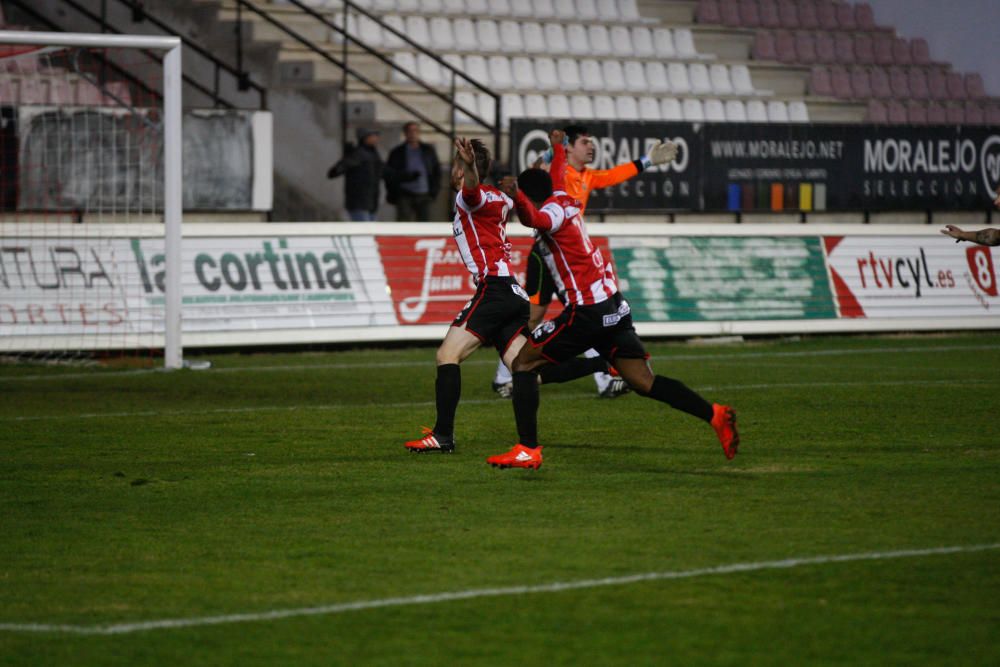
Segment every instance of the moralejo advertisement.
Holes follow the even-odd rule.
[[[995,315],[1000,305],[997,285],[996,260],[992,248],[968,244],[954,244],[941,239],[916,236],[828,236],[823,239],[827,253],[831,279],[835,291],[840,316],[846,318],[943,317],[971,317]]]

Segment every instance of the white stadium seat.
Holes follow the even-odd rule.
[[[789,116],[787,106],[783,101],[777,100],[771,100],[767,106],[767,114],[769,122],[774,122],[785,123],[789,122]]]
[[[653,41],[652,31],[645,27],[637,26],[632,29],[631,34],[632,48],[635,56],[642,58],[653,58],[656,54],[656,50]]]
[[[519,90],[531,90],[538,88],[538,81],[535,72],[534,65],[529,57],[521,56],[517,56],[512,59],[511,64],[514,87]]]
[[[730,95],[734,94],[734,89],[731,81],[729,68],[725,65],[717,64],[713,64],[709,69],[709,75],[713,92],[718,95]]]
[[[613,54],[620,57],[629,57],[634,54],[631,31],[627,28],[623,26],[613,26],[609,32],[610,41]]]
[[[608,91],[615,92],[624,91],[626,87],[624,74],[620,61],[613,59],[602,61],[602,74],[604,81],[604,89]]]
[[[489,0],[488,7],[489,13],[498,17],[511,15],[511,5],[509,0]]]
[[[532,8],[531,15],[537,19],[547,19],[555,16],[555,12],[553,0],[537,0],[531,2]]]
[[[639,13],[636,0],[621,0],[618,3],[618,10],[622,21],[637,22],[642,20]]]
[[[455,42],[454,35],[452,31],[452,24],[450,20],[440,16],[436,16],[430,20],[429,26],[431,43],[436,50],[449,50],[455,48]]]
[[[441,86],[446,84],[450,84],[450,77],[446,80],[443,69],[437,61],[427,54],[421,53],[417,55],[417,72],[420,78],[426,83],[436,86]]]
[[[616,115],[619,120],[640,120],[638,105],[635,98],[630,96],[621,96],[616,98],[615,103]]]
[[[568,20],[575,20],[577,17],[577,11],[573,0],[553,0],[554,15],[557,19]]]
[[[404,13],[413,13],[421,11],[421,4],[420,0],[396,0],[395,5],[395,10]]]
[[[407,52],[397,52],[392,56],[392,60],[396,68],[392,69],[391,80],[398,83],[412,83],[411,77],[401,71],[402,70],[408,73],[416,73],[416,59],[413,53]]]
[[[693,36],[691,30],[686,28],[679,28],[674,31],[674,46],[678,57],[690,59],[697,59],[699,55],[694,45]]]
[[[592,48],[588,36],[586,28],[580,24],[571,24],[566,28],[565,46],[557,51],[560,52],[567,52],[571,54],[580,55],[597,54]],[[549,45],[551,50],[553,45]]]
[[[660,99],[661,115],[663,121],[675,121],[679,122],[684,120],[682,107],[680,101],[675,98],[669,97]]]
[[[489,11],[489,0],[466,0],[466,5],[464,13],[478,17],[488,15]]]
[[[477,95],[480,116],[486,121],[490,123],[496,123],[496,104],[492,96],[482,92]]]
[[[688,98],[683,100],[682,105],[682,109],[685,121],[692,122],[701,122],[705,120],[704,111],[702,103],[699,99]]]
[[[467,91],[461,91],[456,93],[455,100],[456,104],[465,107],[474,112],[479,112],[477,95]],[[456,107],[455,110],[455,123],[469,123],[473,122],[471,117]]]
[[[610,96],[604,95],[599,95],[594,97],[594,113],[597,118],[605,120],[617,120],[615,102]]]
[[[706,95],[712,93],[712,86],[706,65],[699,63],[694,63],[689,66],[689,76],[691,84],[691,91],[696,95]]]
[[[479,50],[479,45],[476,33],[475,25],[470,19],[464,18],[460,18],[453,21],[453,32],[455,43],[455,48],[462,51],[470,51],[474,52]]]
[[[625,61],[624,70],[625,85],[627,90],[635,92],[645,92],[649,90],[649,86],[645,74],[645,68],[641,62],[632,60],[634,61]]]
[[[529,117],[546,118],[549,116],[547,102],[544,96],[536,94],[529,94],[524,97],[524,107],[525,115]]]
[[[521,23],[522,41],[526,52],[531,53],[546,53],[548,50],[548,46],[545,41],[544,32],[541,24],[534,22]]]
[[[598,12],[597,5],[595,0],[576,0],[576,14],[581,20],[588,21],[595,21],[598,17]]]
[[[790,122],[799,123],[807,123],[810,121],[808,111],[806,104],[802,101],[793,101],[788,103],[788,113]]]
[[[534,16],[533,4],[531,0],[511,0],[511,14],[516,17],[525,18],[529,18]]]
[[[646,96],[639,98],[638,102],[639,108],[639,117],[643,120],[661,120],[661,114],[660,103],[657,98]]]
[[[570,106],[569,99],[564,95],[558,94],[548,96],[548,111],[550,116],[554,118],[569,118],[573,117]]]
[[[691,85],[687,66],[681,63],[672,62],[668,66],[668,76],[671,92],[678,94],[686,94],[691,92]]]
[[[487,67],[490,79],[489,86],[499,89],[509,89],[514,87],[513,76],[510,62],[508,58],[504,56],[490,56],[487,62]]]
[[[727,118],[724,105],[721,100],[712,98],[704,101],[704,110],[705,120],[709,122],[725,122]]]
[[[546,23],[543,28],[544,34],[544,43],[548,52],[554,54],[563,54],[568,52],[566,31],[562,25],[558,23]]]
[[[559,83],[561,89],[567,91],[578,91],[583,87],[581,77],[579,65],[575,59],[569,58],[560,58],[557,62],[557,75]]]
[[[656,61],[650,61],[645,64],[645,74],[649,91],[655,93],[665,92],[670,90],[669,80],[667,73],[667,69],[662,62]]]
[[[750,122],[767,122],[768,118],[766,107],[763,101],[754,99],[747,102],[746,107],[747,120]]]
[[[657,28],[653,30],[652,37],[656,57],[663,59],[671,59],[677,57],[676,51],[671,30],[664,28]]]
[[[571,117],[575,119],[580,118],[595,118],[592,100],[589,96],[581,95],[575,95],[570,99]]]
[[[590,55],[599,56],[608,55],[612,53],[612,48],[609,34],[607,28],[602,25],[590,25],[587,31],[587,36],[590,47]]]
[[[478,40],[478,50],[489,52],[500,50],[500,38],[498,25],[495,21],[487,19],[476,20],[476,37]]]
[[[374,47],[379,47],[383,45],[383,29],[379,24],[365,16],[359,16],[358,21],[358,35],[359,39],[368,45]]]
[[[611,22],[616,22],[620,20],[617,0],[597,0],[597,9],[600,20]]]
[[[463,73],[467,74],[465,67],[464,59],[458,54],[450,53],[452,54],[445,54],[442,59],[457,70]],[[456,75],[455,78],[456,85],[460,87],[467,87],[470,85],[464,77]],[[452,73],[447,68],[443,68],[446,83],[450,83]]]
[[[523,101],[520,95],[514,94],[503,94],[501,102],[501,125],[505,128],[509,128],[509,121],[511,117],[525,117]]]
[[[535,74],[537,82],[536,85],[540,90],[559,90],[560,84],[555,61],[549,57],[541,57],[535,59]]]
[[[502,51],[509,52],[521,53],[525,52],[525,45],[523,41],[521,27],[520,23],[509,20],[504,20],[499,24],[500,42],[500,47]]]
[[[461,14],[465,13],[465,4],[464,0],[442,0],[442,12],[446,14]]]
[[[444,12],[444,4],[443,0],[420,0],[420,12],[429,16],[435,16]]]
[[[580,60],[580,72],[582,83],[582,89],[586,91],[599,91],[605,89],[605,83],[603,77],[601,66],[596,60],[590,59]]]
[[[480,84],[486,86],[492,85],[485,57],[477,54],[465,56],[464,62],[465,66],[464,72],[471,78]]]
[[[396,0],[374,0],[372,5],[373,9],[379,12],[390,12],[395,11],[397,5]]]
[[[725,107],[726,120],[730,122],[746,122],[747,116],[745,105],[741,100],[727,100]]]
[[[735,93],[739,95],[753,95],[755,91],[750,75],[749,68],[745,65],[734,65],[731,70],[731,79]]]

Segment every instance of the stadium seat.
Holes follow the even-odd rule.
[[[728,27],[735,28],[741,28],[742,20],[739,9],[739,4],[731,0],[720,3],[719,10],[722,24]]]
[[[554,118],[569,119],[573,117],[571,110],[569,99],[565,95],[559,94],[554,95],[549,95],[547,101],[548,109],[550,116]]]
[[[608,22],[618,22],[621,18],[616,0],[597,0],[597,6],[598,16],[600,20]]]
[[[793,64],[797,62],[798,56],[795,47],[795,39],[793,35],[786,31],[778,31],[774,37],[775,47],[778,61],[787,64]]]
[[[443,0],[420,0],[420,12],[426,15],[431,16],[439,15],[444,12],[444,4]],[[372,5],[372,0],[366,0],[363,2],[355,2],[358,4],[370,9]]]
[[[462,56],[453,53],[442,55],[442,59],[450,66],[461,72],[466,73],[464,60]],[[459,86],[465,86],[469,85],[465,78],[457,75],[456,80],[456,84]],[[446,79],[450,81],[451,73],[445,68],[443,68]]]
[[[903,38],[896,38],[893,43],[893,62],[897,65],[907,65],[912,63],[911,48],[909,42]]]
[[[421,11],[421,4],[420,0],[395,0],[395,10],[404,13],[413,13]]]
[[[687,98],[682,101],[682,110],[685,122],[704,122],[705,118],[703,105],[701,99]]]
[[[638,22],[642,21],[638,8],[637,0],[617,0],[618,10],[621,20],[625,22]]]
[[[756,100],[749,100],[746,104],[747,121],[759,123],[768,121],[767,111],[766,106],[763,101],[754,99]]]
[[[488,5],[488,13],[496,17],[503,17],[511,15],[511,3],[507,0],[489,0]]]
[[[684,120],[683,111],[680,102],[675,98],[669,97],[660,99],[660,108],[662,120],[680,122]]]
[[[411,84],[413,78],[409,75],[415,75],[420,76],[417,72],[417,64],[415,54],[408,52],[395,52],[392,57],[393,64],[395,65],[390,77],[393,82]]]
[[[580,62],[580,74],[582,82],[582,89],[586,91],[597,91],[605,89],[604,81],[601,66],[596,60],[590,59],[585,59]]]
[[[946,80],[946,84],[949,98],[955,100],[965,99],[966,95],[964,79],[960,73],[951,71],[947,73]]]
[[[834,95],[830,70],[825,67],[819,66],[814,66],[810,72],[809,90],[810,94],[817,96],[824,96],[828,97]]]
[[[760,27],[773,29],[781,27],[781,23],[776,0],[761,0],[758,4],[760,19]]]
[[[591,25],[587,30],[587,37],[590,47],[590,54],[596,56],[605,56],[612,54],[612,48],[609,34],[607,28],[602,25]]]
[[[749,69],[746,65],[732,65],[730,71],[734,92],[739,95],[752,95],[757,94],[757,90],[753,85]]]
[[[544,34],[544,41],[548,52],[554,55],[558,55],[568,53],[574,53],[569,47],[566,31],[562,24],[550,22],[544,24],[543,30]]]
[[[675,62],[670,62],[667,69],[670,89],[674,94],[687,94],[691,92],[691,83],[688,74],[688,69],[684,64]]]
[[[785,123],[789,123],[789,115],[787,106],[785,102],[778,100],[771,100],[767,106],[767,113],[769,122]]]
[[[656,55],[655,47],[653,41],[652,33],[649,28],[638,26],[632,28],[631,35],[631,40],[632,46],[635,56],[642,58],[651,58]]]
[[[695,15],[696,21],[700,23],[711,24],[719,24],[723,23],[720,5],[718,0],[699,0],[696,8]]]
[[[595,55],[598,53],[593,50],[589,40],[587,28],[580,24],[570,24],[566,31],[566,39],[564,51],[576,55]],[[605,54],[610,50],[610,45],[607,44]]]
[[[834,96],[843,99],[850,99],[856,97],[866,98],[870,96],[870,79],[866,70],[857,67],[849,73],[844,67],[834,67],[830,69],[831,83]]]
[[[359,31],[357,16],[350,14],[345,27],[345,17],[343,12],[337,12],[333,18],[333,24],[344,28],[348,34],[357,35]],[[330,41],[339,44],[343,43],[343,36],[339,31],[331,29],[329,35]]]
[[[944,108],[939,104],[935,102],[930,102],[927,106],[927,120],[928,124],[945,124],[947,121],[947,117]]]
[[[690,29],[684,28],[678,28],[673,31],[674,45],[678,57],[689,59],[696,59],[700,57],[698,52],[695,47],[692,33]]]
[[[645,92],[649,90],[649,86],[645,74],[645,69],[643,63],[634,60],[625,62],[624,69],[625,86],[627,90],[634,92]]]
[[[639,118],[642,120],[648,120],[655,121],[661,119],[660,101],[655,97],[644,96],[639,98],[638,102],[639,112]]]
[[[601,65],[604,82],[604,89],[611,92],[618,92],[626,90],[625,76],[620,61],[613,59],[603,60]]]
[[[712,86],[707,66],[701,63],[694,63],[689,66],[689,77],[691,85],[691,92],[697,95],[706,95],[712,93]]]
[[[537,88],[544,90],[560,90],[560,84],[556,64],[553,58],[547,57],[540,57],[535,59],[534,64],[534,68]]]
[[[811,32],[797,32],[794,37],[797,61],[802,64],[811,65],[817,63],[817,55],[815,38]]]
[[[966,96],[967,98],[977,100],[982,99],[986,96],[983,81],[981,75],[978,73],[967,73],[964,80]]]
[[[918,99],[926,99],[930,96],[925,69],[918,67],[910,67],[907,73],[909,90],[912,97]]]
[[[1000,125],[1000,102],[992,101],[988,106],[986,112],[986,120],[988,124],[996,126],[996,125]]]
[[[580,69],[576,59],[570,58],[560,58],[557,62],[557,72],[559,84],[561,89],[567,91],[576,91],[583,88],[581,78]]]
[[[662,62],[658,61],[650,61],[645,63],[645,76],[648,86],[648,90],[653,93],[659,93],[669,91],[670,87],[666,68]]]
[[[465,5],[464,13],[474,16],[479,17],[485,16],[489,14],[489,0],[465,0]]]
[[[836,16],[838,27],[843,30],[857,30],[857,25],[854,13],[854,7],[848,3],[836,4]]]
[[[765,31],[761,31],[756,33],[751,51],[752,59],[772,61],[777,60],[777,53],[773,34]]]
[[[947,79],[945,71],[937,68],[927,71],[928,87],[931,98],[939,100],[947,99],[948,95],[947,86]]]
[[[884,124],[888,122],[888,111],[884,103],[873,99],[869,101],[866,116],[866,120],[871,123]]]
[[[513,74],[510,61],[506,56],[489,56],[487,63],[487,67],[490,79],[490,87],[500,90],[514,88],[514,83]]]
[[[532,16],[538,20],[551,18],[555,16],[555,9],[553,0],[534,0],[532,3]]]
[[[372,47],[377,48],[383,46],[384,40],[382,27],[379,24],[365,16],[358,16],[358,36],[359,40]],[[450,34],[450,22],[448,22],[448,30]]]
[[[796,4],[790,0],[779,0],[778,5],[778,12],[781,27],[787,29],[796,29],[800,27],[798,12],[798,8]]]
[[[476,21],[476,37],[478,41],[478,50],[488,52],[492,52],[501,50],[501,44],[498,24],[494,20],[486,19],[481,19]]]
[[[596,117],[605,120],[617,120],[615,102],[610,96],[604,95],[599,95],[594,97],[593,103],[594,107],[594,112]]]
[[[906,124],[908,121],[908,114],[905,106],[899,101],[895,99],[890,99],[887,104],[888,118],[888,122],[892,124]]]
[[[445,14],[463,14],[465,11],[465,4],[464,0],[442,0],[442,12]]]
[[[428,23],[425,17],[417,15],[413,15],[405,17],[406,36],[418,44],[428,44],[430,41],[430,32]]]
[[[671,30],[664,28],[657,28],[653,30],[653,40],[656,58],[669,59],[676,57],[676,51]]]
[[[810,119],[807,106],[803,101],[796,100],[788,103],[787,108],[789,121],[793,123],[808,123]]]
[[[835,6],[832,2],[821,0],[816,4],[816,9],[819,28],[825,30],[838,30],[838,26]]]
[[[534,65],[529,57],[522,56],[512,57],[511,66],[514,87],[520,91],[535,89],[539,87],[539,82],[536,76]],[[527,108],[527,98],[525,101]]]
[[[615,101],[615,109],[616,117],[620,120],[640,120],[638,105],[636,99],[631,96],[618,96]]]
[[[526,50],[525,45],[522,37],[521,24],[517,22],[509,20],[500,21],[499,28],[500,47],[503,52],[524,53]]]
[[[571,117],[575,119],[578,118],[595,118],[592,100],[589,96],[581,95],[575,95],[570,98]]]
[[[876,33],[873,39],[874,63],[880,65],[886,66],[893,64],[893,56],[894,39],[890,34],[882,33]]]
[[[618,57],[631,57],[634,53],[631,30],[624,26],[613,26],[609,32],[609,36],[612,53]]]
[[[748,28],[758,28],[762,26],[760,10],[756,0],[740,0],[739,5],[739,15],[741,26]]]
[[[529,94],[524,96],[524,109],[525,115],[529,117],[544,118],[549,117],[549,113],[546,99],[543,95],[535,94]]]
[[[892,67],[889,72],[889,77],[890,89],[894,97],[898,99],[906,99],[912,96],[909,86],[909,81],[906,71],[898,67]]]
[[[800,0],[798,3],[799,24],[802,29],[815,30],[820,27],[819,20],[817,12],[816,3],[811,0]]]
[[[826,32],[820,32],[815,35],[815,43],[816,59],[818,63],[831,64],[838,62],[838,58],[833,35]]]
[[[947,123],[952,124],[965,124],[965,115],[964,106],[957,104],[950,104],[945,109]]]
[[[511,0],[511,12],[512,16],[522,18],[530,18],[535,16],[532,0]]]
[[[524,104],[521,96],[517,94],[503,94],[501,101],[501,125],[505,128],[509,127],[510,118],[515,117],[525,117]]]
[[[709,69],[709,76],[711,83],[712,92],[717,95],[732,95],[735,91],[731,80],[729,68],[725,65],[719,64],[713,64]]]
[[[482,85],[491,86],[491,79],[485,57],[477,54],[473,54],[464,57],[465,72],[468,76]]]
[[[911,102],[906,106],[907,114],[907,123],[914,125],[926,125],[928,122],[928,115],[926,106],[920,103]]]
[[[855,35],[854,40],[854,52],[857,62],[861,64],[870,65],[875,63],[874,44],[872,36],[868,34],[860,33]],[[846,35],[849,33],[837,33]]]
[[[718,99],[713,98],[704,100],[703,107],[704,115],[706,122],[726,122],[727,119],[723,102]]]
[[[554,15],[557,19],[566,20],[576,20],[578,16],[575,4],[572,0],[553,0],[554,11]]]
[[[452,29],[452,22],[447,18],[440,16],[436,16],[429,21],[429,27],[430,43],[435,45],[436,50],[453,50],[457,47]]]
[[[871,93],[873,97],[884,99],[891,98],[893,95],[887,71],[882,68],[876,67],[871,69],[870,73],[871,87]]]
[[[576,0],[576,4],[577,16],[582,20],[586,22],[596,21],[599,15],[596,0]]]
[[[852,91],[852,96],[856,98],[865,99],[869,98],[873,96],[872,90],[871,77],[868,69],[860,67],[856,67],[851,69],[850,80],[850,87]],[[835,89],[836,91],[836,81],[834,81]]]
[[[442,86],[450,83],[450,76],[446,79],[444,70],[438,61],[428,55],[420,52],[416,57],[417,73],[420,79],[433,86]]]
[[[549,47],[546,43],[543,29],[540,23],[532,22],[521,23],[522,40],[526,52],[531,53],[545,53],[549,51]]]
[[[725,110],[726,120],[729,122],[747,122],[747,117],[746,108],[742,100],[727,100],[725,104]]]
[[[928,44],[925,39],[919,38],[911,40],[911,58],[913,63],[919,65],[927,65],[931,63]]]
[[[455,100],[456,104],[466,108],[475,113],[479,114],[478,99],[476,95],[467,91],[460,91],[456,93]],[[470,116],[457,107],[455,109],[455,121],[457,124],[470,123],[474,122]]]
[[[859,60],[856,50],[856,43],[849,33],[837,32],[834,37],[834,43],[835,61],[839,63],[848,65],[854,63]]]
[[[475,24],[469,19],[465,18],[455,19],[453,26],[453,32],[455,40],[455,48],[462,51],[468,51],[475,52],[479,50],[479,45],[477,38]]]
[[[858,29],[862,30],[871,31],[876,30],[877,27],[875,23],[872,7],[867,3],[862,2],[855,5],[854,9],[855,21]]]

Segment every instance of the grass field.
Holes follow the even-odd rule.
[[[164,373],[64,367],[0,366],[0,664],[563,665],[1000,664],[1000,334],[941,337],[817,338],[716,347],[652,343],[655,369],[737,408],[743,441],[739,457],[727,462],[707,425],[633,394],[613,401],[596,400],[591,380],[542,389],[540,432],[546,458],[541,471],[493,470],[483,460],[515,442],[511,405],[489,391],[495,356],[480,351],[464,366],[455,455],[407,455],[401,444],[433,421],[433,348],[252,355],[211,354],[212,371]],[[942,553],[904,553],[941,547],[959,547]]]

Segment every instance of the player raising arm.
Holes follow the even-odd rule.
[[[1000,246],[1000,229],[988,228],[976,231],[965,231],[958,227],[953,225],[947,225],[941,231],[941,233],[956,239],[956,243],[962,241],[967,241],[986,246]],[[993,204],[1000,209],[1000,189],[998,189]]]

